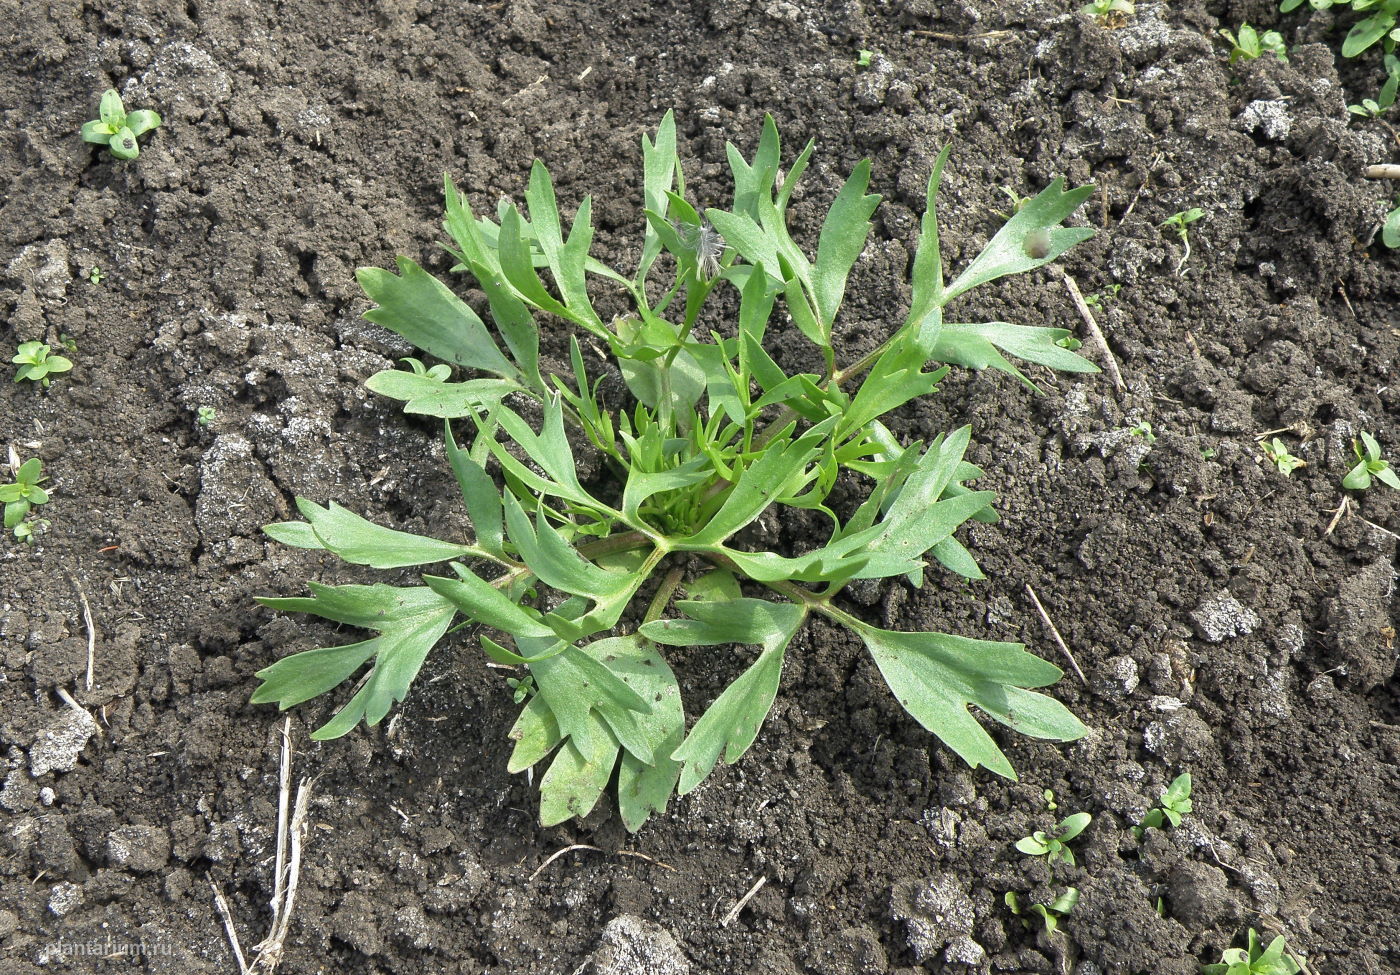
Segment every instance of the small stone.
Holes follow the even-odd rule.
[[[1131,694],[1139,685],[1140,679],[1138,667],[1134,660],[1127,656],[1116,656],[1107,660],[1100,676],[1096,682],[1099,691],[1107,696],[1125,696]]]
[[[55,916],[64,917],[81,904],[84,898],[81,888],[77,885],[67,881],[63,881],[54,885],[50,893],[48,908]]]
[[[639,917],[623,914],[610,920],[601,934],[599,947],[592,956],[593,969],[596,975],[688,975],[691,966],[671,933],[659,925]]]
[[[1191,613],[1191,618],[1200,637],[1208,642],[1218,643],[1230,638],[1251,634],[1261,621],[1253,611],[1239,603],[1230,593],[1222,591],[1210,596]]]
[[[171,851],[171,838],[166,830],[158,826],[127,825],[118,827],[111,832],[108,838],[108,858],[113,865],[140,873],[151,873],[163,869],[168,863]]]
[[[78,757],[89,741],[99,730],[95,719],[86,712],[69,707],[39,734],[29,750],[30,774],[37,778],[52,771],[67,772],[76,767]]]
[[[945,950],[943,957],[946,964],[950,966],[963,966],[970,969],[980,969],[984,964],[987,956],[983,947],[971,938],[965,935],[960,935],[952,939]]]
[[[907,942],[917,961],[922,962],[936,957],[938,953],[959,936],[970,936],[975,921],[974,906],[968,895],[952,877],[943,877],[927,883],[907,882],[896,886],[891,893],[891,916],[905,925]]]

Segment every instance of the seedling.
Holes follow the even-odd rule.
[[[507,678],[506,683],[512,690],[513,703],[520,704],[527,700],[535,691],[533,678],[527,675],[524,679]]]
[[[1262,449],[1269,461],[1273,463],[1281,474],[1287,478],[1295,470],[1307,466],[1305,461],[1291,454],[1286,444],[1280,439],[1276,437],[1269,441],[1261,442]]]
[[[1192,782],[1190,773],[1183,773],[1175,778],[1158,800],[1158,806],[1148,811],[1139,825],[1131,831],[1139,841],[1147,828],[1163,829],[1165,823],[1174,828],[1179,826],[1184,816],[1192,811],[1192,802],[1191,798]]]
[[[1275,937],[1266,948],[1261,948],[1257,932],[1250,928],[1247,937],[1247,948],[1231,948],[1222,952],[1222,962],[1202,966],[1202,975],[1296,975],[1301,969],[1301,964],[1286,948],[1286,939],[1282,936]]]
[[[214,422],[217,417],[217,413],[215,407],[208,405],[198,407],[196,416],[197,422],[200,426],[208,426]]]
[[[1353,440],[1353,450],[1358,462],[1345,476],[1342,482],[1343,488],[1351,490],[1364,490],[1369,489],[1374,479],[1400,491],[1400,480],[1388,462],[1382,458],[1380,445],[1369,432],[1361,431],[1359,440]]]
[[[858,67],[865,68],[870,66],[877,53],[870,50],[862,49],[858,51],[856,63]]]
[[[19,366],[14,377],[14,382],[29,381],[38,383],[45,388],[49,387],[52,376],[67,372],[72,369],[73,363],[68,359],[60,355],[55,355],[49,345],[36,341],[21,343],[11,362]]]
[[[99,285],[106,276],[99,266],[94,265],[89,269],[88,280],[95,285]]]
[[[1154,444],[1157,439],[1150,422],[1143,421],[1127,429],[1130,435],[1144,439],[1149,444]]]
[[[4,504],[3,524],[5,529],[14,531],[15,537],[28,541],[32,534],[31,530],[21,528],[22,523],[33,507],[45,504],[49,501],[49,494],[39,485],[48,479],[42,475],[42,463],[39,458],[32,458],[13,468],[13,482],[0,485],[0,503]],[[12,454],[12,466],[15,459]]]
[[[338,506],[297,500],[305,521],[269,525],[271,538],[381,569],[449,563],[414,586],[311,585],[311,597],[263,599],[265,605],[378,631],[366,641],[294,654],[264,669],[253,701],[290,707],[332,690],[374,660],[361,685],[313,738],[332,739],[381,720],[408,691],[431,649],[461,616],[493,661],[527,669],[535,685],[514,728],[513,773],[543,763],[541,820],[548,825],[590,812],[615,775],[622,821],[631,830],[704,781],[721,758],[732,764],[753,744],[778,691],[785,655],[808,618],[822,616],[864,643],[899,703],[970,765],[1015,776],[1005,756],[968,707],[1026,734],[1057,741],[1078,739],[1086,729],[1061,703],[1032,691],[1058,680],[1060,670],[1016,644],[879,628],[848,611],[836,598],[851,581],[902,577],[919,586],[931,560],[968,579],[983,578],[974,557],[952,534],[969,519],[993,520],[991,493],[964,486],[982,473],[963,458],[972,437],[968,428],[906,445],[881,421],[890,411],[934,392],[950,364],[1002,370],[1033,387],[1006,355],[1065,371],[1098,371],[1055,343],[1066,330],[943,321],[943,307],[976,286],[1049,263],[1093,231],[1059,226],[1093,191],[1054,183],[1025,205],[950,284],[943,280],[934,203],[948,151],[940,153],[930,177],[907,319],[857,362],[840,365],[834,335],[849,273],[865,247],[879,197],[867,195],[870,163],[861,162],[830,205],[812,257],[789,234],[785,211],[813,149],[810,143],[778,178],[782,147],[769,118],[752,161],[729,147],[735,194],[729,209],[698,210],[686,197],[670,113],[653,138],[643,138],[645,229],[638,269],[628,277],[590,255],[592,200],[583,199],[567,232],[547,168],[536,161],[525,194],[528,214],[505,202],[492,218],[476,217],[449,178],[445,181],[449,251],[484,293],[496,334],[446,286],[404,257],[393,272],[362,268],[358,279],[376,306],[366,314],[442,362],[374,374],[367,387],[445,423],[445,450],[475,532],[471,540],[431,538],[380,527]],[[758,646],[741,675],[688,728],[680,688],[662,647]],[[820,513],[831,535],[807,551],[754,551],[741,532],[765,513],[795,508]],[[539,319],[572,326],[571,375],[544,378]],[[707,298],[721,288],[738,312],[724,333],[696,328]],[[820,371],[789,375],[770,352],[804,340],[814,347]],[[870,492],[849,514],[828,502],[838,480]],[[631,310],[605,322],[592,303],[599,282]],[[613,483],[581,479],[575,453],[595,452]],[[604,354],[616,363],[626,395],[599,376]],[[617,623],[641,599],[632,616],[642,621],[618,636]],[[686,578],[697,560],[710,568],[699,578]],[[454,366],[477,375],[453,382]],[[524,400],[538,421],[516,412]]]
[[[1053,790],[1047,788],[1043,792],[1043,796],[1045,803],[1045,807],[1048,812],[1054,812],[1059,808],[1058,804],[1055,800],[1055,794]]]
[[[1400,249],[1400,198],[1397,198],[1395,207],[1388,212],[1382,225],[1382,241],[1385,246],[1392,249]]]
[[[19,522],[13,529],[13,533],[16,540],[22,543],[32,545],[36,535],[45,532],[50,528],[52,523],[48,519],[34,518]]]
[[[1344,57],[1353,58],[1381,41],[1386,52],[1392,51],[1400,37],[1397,21],[1400,16],[1400,0],[1306,0],[1313,9],[1325,9],[1350,5],[1355,11],[1370,10],[1370,15],[1353,25],[1343,43],[1342,52]],[[1280,7],[1281,12],[1289,12],[1301,6],[1305,0],[1282,0]]]
[[[1130,0],[1092,0],[1081,7],[1081,11],[1094,17],[1101,26],[1112,28],[1123,27],[1135,15],[1135,4]]]
[[[1029,906],[1025,912],[1040,917],[1047,937],[1053,937],[1059,926],[1059,922],[1071,913],[1077,905],[1080,896],[1077,888],[1069,887],[1049,905],[1037,903]],[[1016,892],[1007,892],[1004,897],[1004,902],[1014,915],[1021,917],[1022,912]],[[1034,925],[1028,918],[1022,918],[1023,925],[1028,928]]]
[[[1106,286],[1099,291],[1085,297],[1085,304],[1092,308],[1098,308],[1106,305],[1111,300],[1116,299],[1122,287],[1122,283],[1113,283]]]
[[[993,211],[997,216],[1001,217],[1003,221],[1008,220],[1023,208],[1030,198],[1023,196],[1010,186],[1001,186],[997,188],[1007,198],[1010,204],[1010,212]]]
[[[1187,210],[1178,212],[1170,216],[1159,225],[1163,228],[1171,230],[1177,234],[1183,245],[1183,254],[1176,268],[1176,272],[1179,276],[1182,269],[1189,258],[1191,251],[1188,227],[1205,216],[1202,208],[1194,207]]]
[[[1030,836],[1024,837],[1015,843],[1015,848],[1026,855],[1035,856],[1044,856],[1051,867],[1057,860],[1073,866],[1076,861],[1068,843],[1082,833],[1092,821],[1092,816],[1085,811],[1067,816],[1051,832],[1036,831]]]
[[[115,89],[108,89],[101,97],[98,119],[84,123],[80,132],[85,142],[106,145],[111,155],[119,159],[129,160],[139,157],[138,137],[162,125],[162,119],[155,111],[143,110],[127,112],[119,95]]]
[[[1227,29],[1219,29],[1219,34],[1232,44],[1232,49],[1228,61],[1232,64],[1240,60],[1255,60],[1266,52],[1274,54],[1280,61],[1287,62],[1286,45],[1280,33],[1271,29],[1261,34],[1253,27],[1247,23],[1242,23],[1237,34]]]

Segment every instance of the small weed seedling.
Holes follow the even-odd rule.
[[[1094,17],[1101,26],[1112,28],[1123,27],[1135,15],[1135,4],[1130,0],[1092,0],[1081,7],[1081,11]]]
[[[1053,813],[1059,808],[1055,798],[1055,794],[1053,790],[1047,788],[1043,792],[1043,798],[1045,802],[1045,807],[1047,811]]]
[[[950,365],[999,369],[1030,385],[1008,355],[1064,371],[1098,371],[1056,343],[1065,329],[944,321],[943,309],[974,286],[1046,265],[1093,231],[1060,226],[1093,191],[1056,182],[1029,201],[949,284],[944,281],[934,206],[948,150],[934,164],[912,272],[911,312],[858,360],[842,366],[839,316],[849,275],[866,246],[879,197],[867,194],[870,162],[861,162],[833,199],[811,252],[792,239],[786,209],[813,150],[811,144],[784,167],[777,127],[767,119],[753,160],[728,147],[735,194],[730,208],[699,210],[687,199],[670,113],[653,136],[642,138],[644,236],[637,270],[625,275],[590,255],[592,202],[585,196],[570,223],[562,217],[547,167],[536,161],[524,196],[529,214],[506,202],[490,217],[477,217],[449,179],[445,181],[449,250],[483,292],[495,330],[449,288],[404,257],[392,271],[361,268],[358,279],[376,306],[366,314],[441,361],[373,375],[367,387],[444,422],[445,454],[463,495],[474,538],[442,540],[381,527],[338,506],[298,500],[305,521],[269,525],[271,538],[380,569],[447,564],[406,585],[312,585],[310,597],[263,599],[273,609],[310,613],[378,633],[365,640],[291,655],[262,670],[254,702],[299,705],[370,670],[314,738],[332,739],[381,720],[406,693],[439,639],[470,627],[494,662],[528,670],[534,684],[513,731],[512,773],[545,763],[540,814],[545,825],[588,814],[614,780],[623,824],[632,831],[705,780],[721,759],[733,764],[753,745],[779,690],[785,656],[806,621],[820,615],[863,643],[900,704],[971,766],[1015,776],[979,715],[1042,739],[1073,740],[1086,730],[1061,703],[1034,691],[1060,678],[1059,669],[1015,644],[877,627],[837,602],[842,589],[857,580],[903,578],[918,586],[933,561],[970,580],[984,576],[954,532],[970,518],[991,522],[993,494],[964,486],[982,473],[965,460],[969,428],[903,444],[880,418],[935,391]],[[664,656],[668,647],[728,647],[747,662],[734,682],[687,723],[680,683]],[[763,516],[794,508],[816,515],[829,535],[803,551],[756,550],[743,530]],[[569,375],[545,377],[540,327],[570,325]],[[788,374],[776,349],[809,342],[817,371]],[[700,325],[707,300],[721,288],[732,320]],[[593,303],[601,288],[623,313],[604,321]],[[864,500],[837,503],[837,483],[858,488]],[[596,461],[597,479],[581,476],[576,457]],[[707,575],[686,579],[696,562],[708,563]],[[477,375],[453,382],[454,366]],[[622,391],[600,373],[621,374]]]
[[[1306,2],[1314,9],[1325,9],[1350,5],[1355,11],[1370,10],[1370,15],[1353,25],[1343,43],[1342,53],[1345,58],[1354,58],[1380,41],[1387,52],[1393,50],[1400,39],[1400,31],[1397,27],[1397,21],[1400,17],[1400,0],[1282,0],[1279,7],[1282,12],[1291,12]]]
[[[13,531],[16,538],[27,541],[33,536],[32,528],[24,528],[24,520],[33,507],[45,504],[49,501],[49,494],[39,485],[47,479],[42,474],[42,463],[39,458],[31,458],[14,469],[14,482],[0,485],[0,503],[4,504],[3,524],[5,529]]]
[[[198,407],[196,419],[198,424],[206,427],[213,423],[217,417],[217,412],[215,407],[208,405]]]
[[[139,110],[127,112],[116,89],[108,89],[101,97],[98,119],[84,123],[80,132],[85,142],[106,145],[111,155],[117,159],[129,160],[139,157],[138,137],[163,124],[160,115],[150,110]]]
[[[63,356],[53,354],[52,348],[46,344],[36,341],[20,343],[16,354],[10,361],[19,366],[14,377],[14,382],[33,381],[46,388],[50,385],[51,377],[71,370],[74,364]]]
[[[99,266],[94,265],[90,269],[88,275],[88,280],[94,285],[100,285],[102,281],[106,276]]]
[[[1218,32],[1233,46],[1228,58],[1231,64],[1241,60],[1255,60],[1265,53],[1273,53],[1280,61],[1287,62],[1286,45],[1280,33],[1271,29],[1261,34],[1253,27],[1247,23],[1242,23],[1237,34],[1227,29],[1222,29]]]
[[[1286,948],[1286,942],[1283,936],[1275,937],[1266,948],[1261,948],[1259,938],[1255,930],[1251,928],[1248,932],[1246,948],[1231,948],[1222,952],[1222,962],[1202,966],[1202,975],[1296,975],[1301,969],[1301,965]]]
[[[1091,308],[1105,307],[1109,301],[1116,299],[1122,288],[1122,283],[1113,283],[1106,286],[1099,291],[1085,297],[1085,304]]]
[[[1380,445],[1371,434],[1361,431],[1359,440],[1353,440],[1353,448],[1357,461],[1356,465],[1346,474],[1342,482],[1343,488],[1351,490],[1367,490],[1375,479],[1395,489],[1400,490],[1400,479],[1391,467],[1388,461],[1382,458]]]
[[[1204,217],[1204,211],[1200,208],[1194,207],[1187,210],[1178,212],[1170,216],[1159,225],[1164,229],[1169,229],[1177,234],[1183,245],[1184,249],[1183,254],[1174,272],[1179,276],[1190,256],[1191,250],[1189,235],[1189,226]]]
[[[1392,249],[1400,249],[1400,198],[1397,198],[1393,209],[1388,212],[1384,220],[1382,228],[1382,241],[1385,246]]]
[[[1058,861],[1071,865],[1076,862],[1068,843],[1082,833],[1092,821],[1092,816],[1085,811],[1065,817],[1052,832],[1036,831],[1030,836],[1024,837],[1015,843],[1015,847],[1018,851],[1030,856],[1044,856],[1052,867]]]
[[[1077,905],[1080,897],[1077,888],[1069,887],[1049,905],[1036,903],[1026,908],[1025,913],[1037,915],[1042,919],[1043,927],[1048,937],[1053,937],[1059,926],[1060,921],[1071,913]],[[1013,914],[1021,918],[1024,926],[1029,929],[1034,925],[1031,920],[1022,916],[1023,912],[1020,906],[1019,899],[1015,892],[1006,892],[1004,902]]]
[[[1146,441],[1149,445],[1155,443],[1157,438],[1150,422],[1144,421],[1128,428],[1128,433],[1133,436],[1141,438]]]
[[[866,68],[871,66],[874,57],[878,54],[874,51],[865,49],[860,49],[858,53],[856,61],[857,66],[861,68]]]
[[[1191,797],[1192,781],[1190,773],[1183,773],[1175,778],[1158,800],[1158,806],[1148,811],[1139,825],[1132,830],[1134,837],[1140,840],[1148,828],[1163,829],[1167,824],[1174,828],[1179,826],[1183,817],[1193,810]]]
[[[1275,465],[1278,470],[1284,477],[1289,477],[1294,470],[1307,466],[1305,461],[1291,454],[1286,444],[1279,438],[1275,437],[1270,441],[1261,442],[1261,447],[1268,460]]]

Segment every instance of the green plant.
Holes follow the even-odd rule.
[[[1387,213],[1382,226],[1382,241],[1385,246],[1392,249],[1400,249],[1400,198],[1396,199],[1394,208]]]
[[[1400,490],[1400,480],[1388,462],[1382,458],[1380,445],[1369,432],[1361,431],[1359,440],[1353,440],[1353,449],[1357,462],[1344,477],[1342,485],[1345,489],[1356,490],[1367,490],[1375,479],[1395,489]]]
[[[638,270],[630,278],[590,256],[592,201],[585,197],[566,233],[547,168],[536,161],[525,194],[529,215],[504,202],[493,219],[475,217],[449,178],[445,181],[449,251],[484,293],[504,349],[470,307],[412,261],[399,257],[399,273],[363,268],[358,279],[376,306],[366,314],[443,362],[379,372],[366,385],[415,412],[445,419],[445,450],[474,529],[472,541],[439,540],[380,527],[340,507],[297,500],[306,521],[269,525],[273,539],[383,569],[449,562],[447,574],[423,574],[421,585],[311,585],[311,597],[262,599],[272,609],[307,612],[378,633],[367,641],[295,654],[264,669],[253,700],[289,707],[329,691],[374,659],[361,687],[313,737],[326,740],[378,721],[405,695],[433,645],[450,630],[490,628],[479,639],[495,662],[529,669],[535,688],[513,730],[512,772],[555,757],[541,780],[541,818],[548,825],[590,811],[617,770],[621,818],[630,830],[705,779],[721,758],[732,764],[752,745],[777,692],[785,654],[806,620],[820,615],[861,639],[901,705],[971,765],[1015,777],[1008,760],[968,708],[1034,737],[1071,741],[1086,730],[1063,705],[1032,690],[1055,682],[1061,671],[1015,644],[877,628],[843,608],[837,598],[849,582],[902,576],[921,585],[927,556],[968,579],[983,578],[974,558],[952,534],[967,519],[993,520],[993,494],[964,486],[982,472],[964,460],[968,428],[905,446],[879,419],[934,390],[950,363],[1005,371],[1035,388],[1002,352],[1055,369],[1098,371],[1056,344],[1062,329],[944,322],[943,307],[975,286],[1050,262],[1093,231],[1059,226],[1093,190],[1054,183],[1025,206],[950,285],[943,280],[934,203],[948,149],[933,166],[912,277],[912,305],[904,323],[854,364],[838,367],[834,329],[849,273],[866,244],[879,197],[866,194],[870,163],[860,163],[829,207],[812,260],[789,235],[785,211],[813,148],[809,142],[781,179],[778,129],[768,118],[753,161],[728,147],[735,192],[731,208],[699,211],[687,200],[670,113],[643,147],[645,231]],[[687,731],[679,683],[658,648],[756,645],[761,651]],[[743,530],[770,510],[804,508],[830,527],[826,541],[792,554],[751,549]],[[768,351],[769,324],[780,300],[796,330],[820,355],[821,372],[788,375]],[[536,313],[563,320],[588,338],[571,340],[572,377],[544,379]],[[632,310],[605,323],[594,308],[589,285],[600,280],[615,288]],[[724,285],[736,318],[698,326],[708,298]],[[832,503],[838,480],[870,492],[858,506]],[[627,394],[597,378],[604,351],[616,362]],[[589,449],[603,461],[598,478],[581,477],[574,455]],[[470,447],[459,447],[451,420],[475,430]],[[451,365],[487,375],[451,383]],[[1046,238],[1043,254],[1026,253],[1032,235]],[[665,268],[671,280],[649,289],[655,271]]]
[[[858,50],[856,63],[858,67],[864,68],[870,66],[877,52],[865,49]]]
[[[1113,283],[1106,286],[1099,291],[1085,297],[1085,304],[1092,308],[1106,306],[1109,301],[1116,299],[1122,288],[1122,283]]]
[[[1062,919],[1073,912],[1079,901],[1079,891],[1073,887],[1069,887],[1049,905],[1039,903],[1031,905],[1026,909],[1026,913],[1038,915],[1042,920],[1042,924],[1047,936],[1054,936]],[[1014,915],[1020,917],[1022,913],[1018,896],[1013,892],[1007,892],[1004,897],[1004,902]],[[1030,929],[1033,922],[1026,918],[1022,918],[1023,925]]]
[[[1082,833],[1092,821],[1092,816],[1085,811],[1065,817],[1051,832],[1038,831],[1017,841],[1014,846],[1018,851],[1031,856],[1044,856],[1052,866],[1057,860],[1073,866],[1076,861],[1068,843]]]
[[[1286,939],[1281,936],[1275,937],[1266,948],[1261,949],[1258,934],[1250,927],[1247,937],[1247,948],[1231,948],[1222,952],[1222,962],[1201,966],[1202,975],[1296,975],[1301,969],[1300,963],[1286,948]]]
[[[1261,447],[1268,460],[1275,465],[1278,470],[1283,476],[1288,477],[1295,470],[1307,466],[1305,461],[1291,454],[1286,444],[1279,438],[1275,437],[1270,441],[1261,442]]]
[[[88,280],[95,285],[99,285],[106,276],[99,266],[94,265],[90,269],[88,275]]]
[[[198,406],[196,418],[197,422],[200,426],[208,426],[216,420],[217,416],[217,412],[215,407],[208,405]]]
[[[52,376],[67,372],[72,369],[73,363],[68,359],[60,355],[55,355],[49,345],[36,341],[21,343],[11,362],[19,366],[14,377],[14,382],[29,381],[37,382],[46,388],[50,385]]]
[[[1139,825],[1132,830],[1135,837],[1140,840],[1146,829],[1152,828],[1162,829],[1166,823],[1174,828],[1179,826],[1184,816],[1193,810],[1191,797],[1192,783],[1190,773],[1183,773],[1175,778],[1160,797],[1157,806],[1148,811]]]
[[[1392,51],[1400,37],[1397,21],[1400,16],[1400,0],[1306,0],[1313,9],[1320,10],[1350,5],[1354,11],[1372,11],[1369,15],[1352,26],[1343,43],[1342,56],[1349,58],[1355,57],[1380,41],[1387,52]],[[1303,5],[1304,0],[1282,0],[1280,7],[1281,12],[1290,12]]]
[[[1175,213],[1161,223],[1160,227],[1171,230],[1177,234],[1183,245],[1183,254],[1176,268],[1176,274],[1180,274],[1191,253],[1191,246],[1189,238],[1189,226],[1204,217],[1204,211],[1200,208],[1195,207]]]
[[[1146,421],[1142,421],[1128,428],[1128,433],[1132,436],[1144,439],[1148,444],[1152,444],[1156,442],[1157,438],[1150,422]]]
[[[129,160],[139,157],[138,137],[162,125],[162,120],[157,112],[149,110],[139,110],[127,112],[116,89],[109,89],[101,96],[98,119],[84,123],[80,132],[85,142],[106,145],[111,155],[119,159]]]
[[[1375,99],[1362,99],[1361,104],[1348,105],[1348,111],[1355,115],[1367,118],[1376,118],[1393,106],[1400,91],[1400,59],[1394,54],[1388,53],[1383,56],[1383,63],[1386,74],[1386,80],[1378,92]]]
[[[1261,34],[1253,27],[1247,23],[1242,23],[1237,33],[1224,29],[1219,29],[1219,34],[1233,45],[1228,60],[1232,64],[1240,60],[1251,60],[1256,59],[1266,52],[1273,53],[1280,61],[1287,62],[1286,45],[1280,33],[1271,29]]]
[[[32,529],[23,527],[24,520],[33,507],[45,504],[49,501],[49,494],[39,485],[48,479],[42,475],[42,461],[38,458],[32,458],[21,464],[15,464],[16,458],[12,456],[11,464],[14,481],[0,485],[0,503],[4,504],[3,524],[5,529],[14,531],[15,537],[26,541],[30,540]]]
[[[1094,17],[1101,26],[1112,27],[1122,27],[1135,13],[1135,4],[1130,0],[1091,0],[1081,7],[1081,11]]]

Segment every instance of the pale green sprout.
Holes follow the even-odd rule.
[[[1289,477],[1294,470],[1307,466],[1306,461],[1292,455],[1287,445],[1279,437],[1275,437],[1270,441],[1261,442],[1261,448],[1268,459],[1284,477]]]
[[[1205,216],[1204,210],[1198,207],[1194,207],[1173,214],[1159,225],[1164,229],[1168,229],[1176,233],[1183,245],[1183,254],[1176,267],[1175,272],[1179,277],[1191,254],[1191,245],[1189,237],[1189,226]]]
[[[1081,11],[1094,17],[1102,27],[1120,27],[1126,24],[1135,14],[1135,4],[1130,0],[1092,0],[1081,7]]]
[[[1201,966],[1202,975],[1296,975],[1301,969],[1301,963],[1287,950],[1285,937],[1276,936],[1267,947],[1261,947],[1257,932],[1250,927],[1247,937],[1247,947],[1226,949],[1222,954],[1222,962]]]
[[[107,146],[111,155],[120,159],[129,160],[139,157],[138,137],[162,125],[160,114],[150,110],[139,110],[127,112],[116,89],[108,89],[101,97],[98,119],[83,123],[81,134],[84,141]]]
[[[1065,891],[1048,905],[1037,903],[1026,908],[1026,912],[1040,917],[1047,936],[1053,937],[1058,929],[1060,921],[1074,911],[1081,897],[1076,887],[1067,887]],[[1004,902],[1013,914],[1020,917],[1022,913],[1018,895],[1009,891],[1004,895]],[[1022,924],[1029,928],[1033,923],[1022,917]]]
[[[1261,34],[1253,27],[1247,23],[1242,23],[1237,33],[1224,29],[1219,29],[1219,34],[1232,44],[1232,49],[1228,61],[1232,64],[1240,60],[1255,60],[1265,53],[1273,53],[1281,62],[1288,62],[1286,45],[1280,33],[1271,29]]]
[[[47,491],[39,485],[48,479],[42,475],[42,461],[38,458],[32,458],[19,465],[12,453],[13,482],[0,484],[0,501],[3,505],[3,524],[5,529],[13,531],[16,538],[26,542],[32,540],[32,527],[25,527],[24,520],[33,508],[47,503],[50,499]]]
[[[753,159],[728,146],[735,193],[729,207],[700,210],[688,200],[670,113],[642,144],[644,232],[636,272],[624,275],[590,255],[592,202],[585,196],[568,222],[561,215],[548,169],[535,162],[521,208],[504,201],[492,216],[477,216],[449,179],[445,180],[448,250],[485,298],[494,327],[415,262],[400,257],[397,272],[365,267],[357,278],[376,306],[366,314],[439,361],[370,376],[368,388],[444,422],[444,450],[461,492],[474,537],[439,539],[382,528],[339,506],[297,500],[304,521],[267,525],[266,534],[291,546],[331,551],[351,563],[384,569],[446,565],[405,586],[312,584],[310,597],[262,599],[273,609],[307,612],[374,632],[366,641],[294,654],[262,670],[253,701],[288,708],[330,691],[370,665],[357,690],[312,737],[325,740],[380,721],[405,695],[435,643],[468,627],[494,662],[523,669],[510,772],[548,765],[539,781],[544,824],[588,814],[614,779],[623,824],[632,831],[752,746],[778,693],[786,656],[808,620],[821,616],[862,642],[899,704],[970,765],[1015,778],[1008,759],[969,708],[1017,732],[1057,742],[1079,738],[1086,729],[1061,703],[1037,692],[1062,674],[1018,644],[879,628],[844,608],[839,594],[856,580],[905,578],[917,587],[932,562],[968,579],[984,578],[975,558],[954,535],[968,520],[995,521],[992,493],[966,486],[982,473],[966,460],[968,427],[903,444],[881,418],[935,390],[951,364],[1000,370],[1036,388],[1009,356],[1046,368],[1094,373],[1095,366],[1057,345],[1065,329],[944,321],[944,307],[975,287],[1052,262],[1093,231],[1061,226],[1093,190],[1056,181],[1024,206],[950,283],[943,275],[934,202],[948,151],[939,154],[928,184],[908,316],[859,361],[838,363],[840,314],[849,275],[866,246],[879,197],[867,193],[871,165],[861,162],[831,202],[812,253],[790,236],[786,209],[813,150],[810,143],[784,168],[777,128],[768,118]],[[740,675],[690,722],[666,647],[748,647]],[[806,508],[827,527],[827,539],[798,555],[752,549],[744,529],[776,508]],[[540,350],[539,318],[573,329],[567,375],[546,376]],[[788,374],[773,357],[774,330],[790,319],[780,343],[811,342],[821,371]],[[738,310],[725,334],[697,327],[707,299],[723,287]],[[592,303],[599,285],[613,289],[630,310],[605,321]],[[611,486],[584,480],[574,456],[595,451]],[[852,510],[829,501],[839,478],[869,492]],[[631,401],[599,377],[604,356],[614,361]]]
[[[1192,781],[1190,773],[1182,773],[1173,780],[1158,801],[1158,805],[1147,812],[1140,824],[1132,829],[1135,838],[1140,840],[1148,828],[1162,829],[1169,825],[1174,828],[1179,826],[1184,816],[1194,810],[1191,797]]]
[[[1036,831],[1031,835],[1017,841],[1014,846],[1018,851],[1030,856],[1043,856],[1052,867],[1058,861],[1071,865],[1075,864],[1075,856],[1067,844],[1078,836],[1092,823],[1092,816],[1085,811],[1065,817],[1052,831]]]
[[[1341,485],[1347,490],[1367,490],[1376,479],[1392,488],[1400,490],[1400,479],[1392,468],[1387,460],[1383,459],[1380,445],[1370,433],[1362,431],[1359,440],[1353,440],[1353,449],[1357,462],[1344,477]]]
[[[13,379],[14,382],[29,381],[35,382],[46,388],[51,384],[51,377],[70,371],[74,364],[64,356],[54,354],[50,345],[36,341],[20,343],[11,362],[19,366]]]

